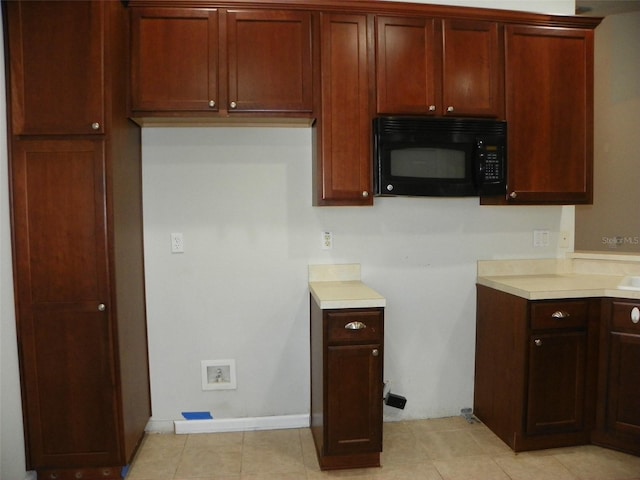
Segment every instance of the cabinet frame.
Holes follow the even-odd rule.
[[[79,38],[88,45],[99,44],[98,52],[79,46],[71,65],[64,65],[72,83],[86,76],[101,87],[96,91],[82,84],[77,90],[45,75],[38,79],[44,91],[54,93],[42,106],[54,105],[72,94],[81,98],[88,91],[97,95],[85,103],[99,106],[101,118],[87,117],[84,101],[69,102],[72,112],[68,117],[65,109],[48,111],[37,128],[25,128],[13,118],[38,96],[30,94],[27,102],[21,87],[8,83],[9,113],[9,175],[12,210],[11,220],[17,335],[27,470],[36,470],[38,478],[86,478],[121,479],[121,469],[131,461],[142,440],[150,414],[150,400],[143,262],[141,137],[139,127],[127,118],[128,11],[122,2],[6,2],[2,4],[5,25],[11,32],[6,46],[8,78],[28,63],[34,71],[49,63],[36,48],[40,43],[56,62],[67,54],[68,38]],[[39,22],[48,22],[43,31],[58,29],[55,35],[33,35],[28,40],[35,43],[26,57],[18,35],[27,35],[20,8],[27,4]],[[48,120],[52,113],[60,116],[59,124],[49,127]],[[77,78],[71,72],[84,70]]]
[[[321,470],[353,468],[379,467],[382,448],[383,370],[384,346],[384,307],[368,308],[321,309],[310,294],[311,406],[311,429]],[[360,321],[368,327],[361,330],[345,329],[345,325],[353,321]]]
[[[600,299],[529,300],[477,284],[476,366],[475,370],[474,413],[515,452],[589,443],[591,431],[595,421],[595,396],[597,377],[598,326],[600,310]],[[535,395],[537,390],[546,386],[545,378],[530,377],[531,373],[539,374],[544,366],[532,364],[531,349],[537,348],[534,344],[536,339],[551,337],[555,334],[563,335],[584,335],[584,342],[579,339],[578,350],[584,346],[584,354],[580,352],[574,371],[553,378],[572,378],[577,387],[576,392],[566,389],[560,409]],[[543,323],[535,324],[535,317],[544,318],[558,308],[565,307],[582,317],[582,326],[571,323],[557,327]],[[566,405],[573,406],[573,413],[567,413]],[[554,423],[559,415],[563,417],[560,422]]]

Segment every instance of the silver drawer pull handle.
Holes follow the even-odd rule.
[[[359,321],[348,322],[344,327],[345,329],[354,330],[358,330],[367,328],[366,324],[363,323]]]
[[[570,317],[570,315],[568,312],[564,311],[555,311],[551,316],[552,318],[561,319]]]
[[[379,350],[377,349],[373,349],[372,352],[372,356],[376,357],[379,356]]]
[[[534,344],[538,347],[542,346],[542,340],[540,339],[535,339],[534,342]]]
[[[633,307],[633,308],[631,311],[631,319],[632,323],[637,324],[640,320],[640,309],[637,307]]]

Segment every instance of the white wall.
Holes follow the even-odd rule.
[[[555,257],[563,207],[480,207],[477,198],[376,198],[374,208],[311,207],[311,130],[263,128],[143,129],[145,247],[153,416],[155,423],[180,418],[180,411],[209,410],[218,418],[296,414],[309,412],[309,318],[307,265],[317,263],[361,263],[364,280],[387,298],[386,322],[385,379],[391,380],[393,391],[408,397],[406,410],[386,410],[388,417],[419,418],[453,415],[472,404],[475,322],[475,262],[479,259],[514,257]],[[199,361],[232,358],[237,361],[237,391],[201,391]],[[552,231],[551,247],[532,248],[532,229],[545,228]],[[184,233],[185,254],[170,253],[170,232]],[[325,229],[334,232],[334,249],[321,251],[320,236]]]
[[[386,409],[386,418],[439,416],[457,413],[458,407],[471,405],[472,388],[475,262],[478,258],[556,256],[555,247],[532,250],[531,229],[548,227],[552,232],[573,227],[573,209],[556,207],[479,207],[476,199],[379,199],[373,208],[311,208],[310,130],[149,130],[144,132],[145,214],[150,349],[154,419],[160,423],[179,417],[181,410],[211,409],[219,417],[304,413],[308,411],[308,316],[306,268],[309,263],[361,262],[364,280],[388,297],[385,363],[385,378],[392,380],[393,391],[409,397],[406,411]],[[4,92],[0,92],[0,479],[19,480],[26,478],[20,400],[11,267]],[[238,363],[238,391],[200,391],[199,360],[234,357]],[[575,0],[503,1],[499,0],[437,1],[430,2],[572,15]],[[169,233],[178,230],[185,234],[186,254],[169,255]],[[326,228],[335,232],[335,249],[329,252],[319,250],[319,232]],[[0,70],[0,90],[4,88],[4,71]]]

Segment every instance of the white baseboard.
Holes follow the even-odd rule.
[[[310,419],[309,414],[299,414],[293,415],[237,418],[197,420],[177,420],[173,421],[173,428],[168,428],[171,421],[160,422],[151,420],[147,426],[147,432],[162,432],[173,431],[178,434],[215,433],[245,431],[286,429],[297,428],[307,428],[310,424]]]

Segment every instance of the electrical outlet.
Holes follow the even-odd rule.
[[[533,230],[533,247],[548,247],[549,243],[550,231],[548,230]]]
[[[184,243],[183,234],[178,232],[176,233],[171,233],[171,252],[174,253],[184,253]]]
[[[321,248],[324,250],[331,250],[333,246],[333,236],[332,232],[327,231],[323,231],[321,235]]]

